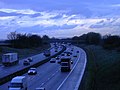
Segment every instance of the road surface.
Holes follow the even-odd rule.
[[[35,75],[28,75],[27,73],[23,74],[27,77],[28,83],[28,90],[35,90],[35,88],[42,87],[43,87],[47,90],[77,90],[83,75],[86,63],[86,56],[85,52],[81,49],[77,47],[73,46],[71,47],[67,47],[66,51],[67,50],[72,50],[70,49],[74,47],[74,50],[70,52],[74,53],[73,54],[72,56],[71,54],[71,57],[73,61],[72,70],[69,72],[61,72],[60,69],[60,64],[57,63],[57,61],[56,59],[56,63],[52,63],[48,62],[38,67],[37,70],[38,73]],[[10,82],[8,82],[0,86],[0,90],[8,90],[8,86]],[[75,55],[77,55],[77,57],[73,57],[73,55],[77,54]],[[79,53],[77,53],[75,52],[79,51]]]

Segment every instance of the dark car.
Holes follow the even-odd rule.
[[[77,55],[72,56],[75,57],[77,57]]]
[[[50,61],[50,63],[55,63],[56,62],[55,58],[52,58]]]
[[[73,64],[73,61],[71,59],[71,64]]]
[[[50,50],[45,50],[44,53],[45,56],[47,57],[51,55],[51,54]]]
[[[61,56],[65,56],[64,52],[63,54],[62,52]]]
[[[32,62],[34,60],[30,57],[28,58],[29,62]]]
[[[79,51],[76,52],[79,53]]]
[[[72,53],[70,52],[66,52],[67,57],[68,56],[72,55]]]
[[[60,58],[60,56],[58,56],[57,55],[56,60],[59,60]]]
[[[24,60],[23,64],[26,65],[30,65],[30,64],[29,60]]]
[[[58,49],[55,49],[55,52],[58,52]]]
[[[58,60],[57,63],[60,64],[61,62],[61,60]]]

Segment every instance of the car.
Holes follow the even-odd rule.
[[[56,46],[56,43],[54,43],[52,44]]]
[[[68,52],[66,51],[62,52],[65,54]]]
[[[65,56],[64,52],[63,54],[62,52],[61,56]]]
[[[70,52],[66,52],[67,57],[68,56],[72,55],[72,53]]]
[[[61,62],[61,60],[58,60],[57,63],[60,64]]]
[[[28,71],[28,75],[33,75],[37,74],[37,72],[36,68],[30,68]]]
[[[52,58],[50,61],[50,63],[55,63],[56,62],[55,58]]]
[[[51,55],[51,54],[50,50],[45,50],[43,54],[47,57]]]
[[[30,64],[29,60],[24,60],[23,64],[26,65],[30,65]]]
[[[66,55],[69,56],[71,55],[71,52],[67,52]]]
[[[73,64],[73,61],[71,59],[71,64]]]
[[[58,56],[57,55],[56,60],[59,60],[60,58],[60,56]]]
[[[58,52],[57,48],[56,50],[55,48],[55,52]]]
[[[30,57],[28,58],[29,62],[32,62],[34,60]]]
[[[77,55],[72,56],[75,57],[77,57]]]
[[[72,52],[69,53],[72,55]]]

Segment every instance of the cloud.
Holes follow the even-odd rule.
[[[33,14],[40,13],[29,9],[18,10],[14,9],[9,9],[3,8],[1,9],[0,10],[2,12],[11,13],[24,14]]]
[[[56,31],[62,30],[66,30],[73,29],[78,26],[76,25],[66,25],[66,24],[62,26],[54,26],[56,25],[52,26],[46,27],[36,25],[36,26],[29,27],[25,27],[16,29],[16,31],[20,32],[18,31],[22,32],[26,31],[27,33],[31,32],[32,33],[38,33],[43,32],[47,30],[49,31],[47,32],[51,31],[55,31],[58,30]]]
[[[116,7],[120,7],[120,4],[113,4],[109,6],[115,8]]]
[[[45,33],[52,36],[67,36],[79,35],[82,33],[86,33],[90,31],[96,31],[102,33],[115,33],[115,31],[118,32],[120,24],[120,13],[119,9],[120,9],[119,4],[111,3],[111,1],[108,2],[108,0],[102,3],[101,0],[95,1],[96,0],[91,0],[91,2],[87,0],[88,1],[83,0],[79,1],[80,0],[73,1],[75,0],[61,0],[63,1],[55,0],[57,1],[53,0],[49,1],[50,0],[42,0],[44,1],[38,0],[35,1],[31,0],[10,0],[12,1],[6,0],[1,0],[0,3],[0,30],[10,31],[14,31],[16,30],[19,32],[38,33],[45,34]]]
[[[115,26],[120,27],[120,18],[112,18],[110,19],[106,19],[102,20],[99,22],[93,24],[88,27],[91,28],[103,28],[107,27],[111,28],[112,27],[117,27]]]

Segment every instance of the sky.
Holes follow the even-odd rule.
[[[0,39],[6,39],[8,34],[15,31],[18,33],[29,33],[41,35],[47,35],[50,37],[58,37],[56,38],[68,37],[79,36],[86,33],[91,32],[95,32],[100,33],[103,35],[109,34],[116,35],[120,35],[120,0],[0,0]]]

